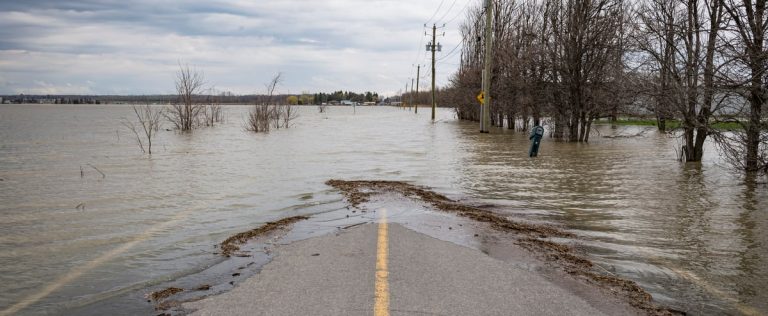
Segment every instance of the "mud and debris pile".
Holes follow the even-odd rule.
[[[357,207],[361,204],[369,201],[372,195],[387,192],[397,192],[407,197],[416,198],[428,203],[439,210],[459,215],[480,222],[489,223],[495,228],[500,230],[521,232],[546,237],[574,237],[574,235],[550,226],[516,222],[494,212],[459,203],[428,189],[403,182],[393,181],[358,181],[328,180],[326,184],[339,189],[352,206]]]
[[[240,246],[253,238],[265,235],[276,230],[284,228],[296,222],[308,219],[308,216],[294,216],[292,217],[284,218],[280,220],[272,222],[268,222],[257,228],[236,234],[223,241],[220,245],[221,255],[229,257],[240,250]]]
[[[180,292],[183,292],[184,290],[180,288],[172,287],[170,287],[165,289],[158,291],[153,292],[149,294],[149,298],[153,301],[158,301],[167,298]]]

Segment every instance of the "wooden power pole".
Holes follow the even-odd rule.
[[[435,120],[436,104],[435,81],[435,50],[437,46],[436,39],[436,26],[437,25],[433,24],[433,30],[431,46],[432,64],[431,97],[432,105],[432,113],[431,118],[433,122]]]
[[[418,97],[419,89],[420,71],[420,65],[421,64],[417,65],[416,88],[416,98],[417,98],[415,106],[415,112],[417,115],[418,111]]]
[[[491,64],[492,60],[491,55],[493,35],[492,30],[493,15],[492,10],[492,0],[485,0],[486,18],[485,27],[485,45],[484,66],[482,80],[482,88],[484,97],[484,101],[481,107],[481,112],[480,133],[489,133],[491,96],[490,92],[491,76]]]
[[[401,98],[401,106],[403,109],[408,106],[406,102],[406,98],[405,98],[408,92],[408,84],[406,81],[406,84],[404,92]]]
[[[414,83],[414,78],[412,78],[411,84],[411,88],[409,100],[409,106],[413,106],[413,95]]]

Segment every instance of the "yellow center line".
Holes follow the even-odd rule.
[[[375,293],[374,316],[389,316],[389,298],[388,275],[388,228],[386,214],[386,209],[380,209],[381,217],[378,228],[377,256],[376,267]]]

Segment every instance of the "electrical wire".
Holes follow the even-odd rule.
[[[468,0],[464,7],[452,18],[448,21],[443,23],[448,24],[449,24],[455,20],[457,18],[463,13],[464,13],[467,8],[469,5],[473,0]]]
[[[440,61],[452,56],[457,51],[455,50],[465,42],[463,40],[457,44],[450,52],[445,55],[440,57],[441,58],[436,59],[436,61]]]
[[[424,36],[420,36],[420,41],[418,45],[416,56],[414,60],[415,62],[413,63],[418,63],[419,53],[421,51],[421,47],[423,42]],[[422,32],[424,32],[424,28],[423,27]]]
[[[441,8],[444,2],[444,0],[441,0],[441,1],[437,9],[433,14],[425,23],[426,24],[428,23],[434,18]]]
[[[443,20],[451,11],[452,9],[455,5],[457,1],[458,0],[454,0],[451,5],[445,13],[441,18],[437,20],[438,22]]]

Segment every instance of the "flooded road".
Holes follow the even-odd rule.
[[[590,144],[555,143],[545,137],[537,160],[527,158],[528,137],[502,129],[479,135],[477,124],[456,121],[451,110],[438,110],[439,122],[431,124],[427,110],[415,115],[396,108],[334,107],[322,115],[313,107],[302,108],[294,127],[257,135],[243,131],[243,119],[247,106],[225,106],[227,121],[218,127],[200,129],[189,135],[164,130],[154,142],[152,158],[142,154],[129,132],[120,124],[122,117],[133,119],[130,106],[103,106],[4,105],[0,107],[0,284],[0,312],[19,310],[21,314],[67,313],[91,306],[105,312],[109,298],[145,291],[147,287],[192,274],[220,261],[212,246],[229,236],[281,217],[324,212],[345,207],[340,194],[323,183],[329,179],[377,179],[405,181],[430,187],[453,198],[492,205],[495,211],[528,220],[556,224],[582,237],[579,241],[590,258],[607,270],[640,283],[661,304],[696,314],[765,314],[768,310],[768,295],[761,290],[768,284],[768,189],[730,173],[719,165],[714,148],[708,148],[703,164],[681,164],[675,160],[678,140],[648,129],[641,137],[605,138],[600,136],[637,134],[641,128],[599,126]]]

